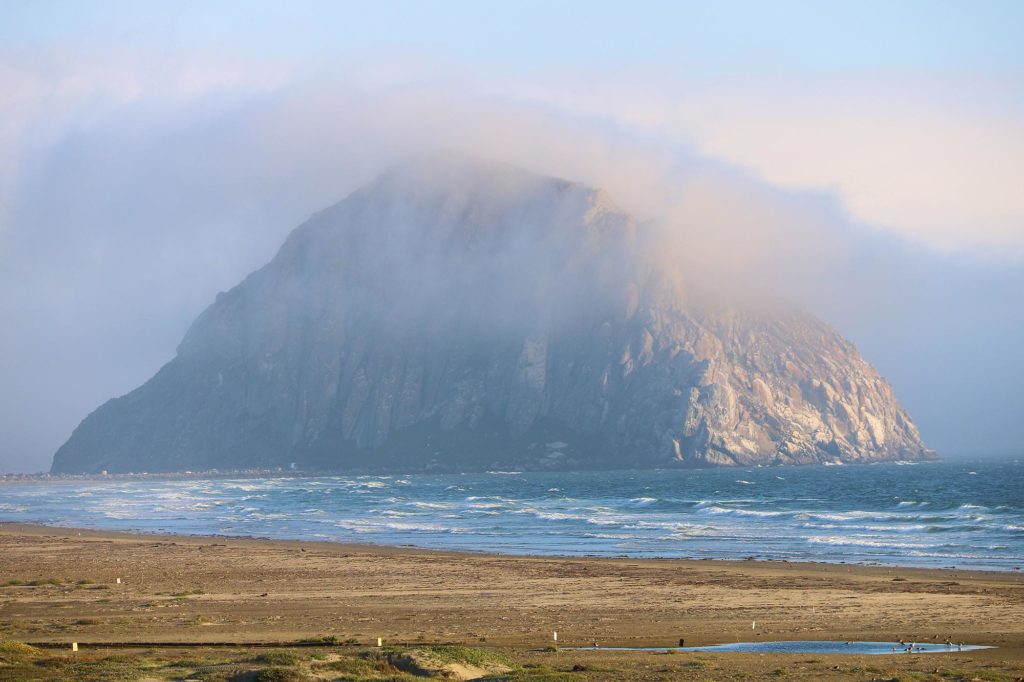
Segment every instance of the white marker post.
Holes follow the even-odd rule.
[[[553,634],[553,641],[557,642],[558,640],[558,635],[557,631],[554,631]]]
[[[378,637],[376,646],[378,647],[382,647],[383,643],[383,641],[381,637]]]
[[[117,578],[116,579],[116,584],[121,584],[121,578],[119,577]]]
[[[77,642],[73,642],[71,645],[72,652],[77,652],[78,650],[78,644]]]
[[[752,621],[752,630],[756,629],[756,621]]]

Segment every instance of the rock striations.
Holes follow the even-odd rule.
[[[766,310],[712,304],[695,296],[671,267],[660,266],[646,228],[621,211],[601,191],[487,162],[444,157],[423,159],[397,167],[295,229],[272,261],[216,300],[193,324],[170,362],[141,387],[100,407],[86,418],[54,456],[53,472],[207,470],[297,466],[304,469],[401,470],[565,469],[849,462],[932,457],[886,381],[835,330],[808,314],[784,308]]]

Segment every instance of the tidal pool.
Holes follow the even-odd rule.
[[[563,650],[586,651],[600,650],[604,651],[701,652],[750,653],[848,654],[907,654],[910,643],[862,641],[787,641],[743,642],[693,647],[562,647]],[[948,646],[941,643],[914,643],[913,653],[949,653],[994,648],[990,646],[965,644]]]

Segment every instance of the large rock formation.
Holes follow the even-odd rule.
[[[694,296],[674,269],[660,264],[645,227],[616,208],[602,191],[490,163],[435,157],[398,167],[295,229],[272,261],[216,300],[193,324],[172,360],[143,386],[100,407],[85,419],[54,457],[53,472],[204,470],[296,466],[320,469],[480,470],[494,468],[586,468],[803,463],[929,457],[912,422],[893,396],[892,389],[847,341],[815,317],[789,309],[755,310],[711,304]]]

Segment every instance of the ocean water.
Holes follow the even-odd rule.
[[[258,479],[131,480],[0,483],[0,520],[101,529],[341,541],[535,555],[670,557],[876,563],[893,565],[1013,570],[1024,568],[1024,466],[1019,459],[993,461],[654,471],[563,473],[492,472],[480,474],[286,477]]]

